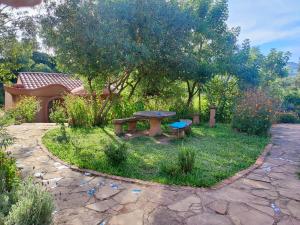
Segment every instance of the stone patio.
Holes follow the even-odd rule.
[[[198,188],[185,188],[134,184],[77,172],[62,164],[51,159],[40,147],[37,140],[49,129],[56,126],[52,124],[23,124],[16,126],[10,126],[8,129],[11,134],[16,137],[16,143],[8,149],[17,160],[17,165],[22,171],[22,176],[32,176],[44,184],[54,197],[56,206],[56,210],[54,214],[55,224],[80,225],[148,225],[152,224],[159,225],[221,225],[300,225],[300,181],[296,174],[300,169],[300,125],[277,125],[273,127],[272,132],[273,136],[272,140],[273,146],[263,165],[246,176],[224,187],[214,190]]]

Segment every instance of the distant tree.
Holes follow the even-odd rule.
[[[36,46],[36,29],[35,25],[34,18],[30,17],[26,12],[22,13],[19,13],[15,10],[7,6],[0,5],[0,66],[0,82],[5,82],[9,81],[15,77],[16,72],[21,68],[23,64],[29,63],[29,61],[24,61],[30,53],[33,46]]]
[[[261,71],[261,85],[263,86],[267,86],[269,82],[275,81],[276,78],[283,78],[288,76],[288,73],[287,64],[291,55],[290,52],[286,52],[278,51],[275,49],[271,49],[270,53],[265,57],[263,63]]]
[[[34,61],[33,70],[37,70],[40,69],[40,72],[57,72],[56,63],[55,58],[46,53],[37,51],[34,51],[32,54],[32,60]]]

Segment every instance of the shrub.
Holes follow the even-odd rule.
[[[281,112],[283,113],[279,113],[275,116],[277,117],[276,121],[279,123],[295,123],[299,122],[299,118],[298,118],[297,114],[296,114],[292,112]]]
[[[52,222],[52,214],[54,207],[53,200],[50,193],[46,192],[40,184],[34,184],[31,180],[27,180],[20,185],[16,191],[15,195],[16,203],[12,207],[6,219],[5,225],[31,225],[36,224],[50,225]]]
[[[232,127],[240,132],[244,132],[249,134],[262,135],[266,135],[271,127],[273,118],[274,117],[274,113],[278,105],[277,101],[268,96],[265,92],[257,90],[247,90],[243,95],[238,101],[235,110],[232,122]]]
[[[9,157],[7,154],[0,150],[0,193],[9,192],[17,183],[19,179],[18,176],[18,172],[15,164],[15,160]]]
[[[93,104],[89,104],[91,103],[86,99],[82,97],[70,95],[69,95],[65,97],[65,105],[69,121],[70,126],[74,127],[91,128],[94,123]]]
[[[172,177],[176,176],[180,173],[178,165],[175,162],[165,161],[161,163],[160,168],[160,172],[163,174],[165,174]]]
[[[194,166],[195,160],[195,151],[190,148],[182,147],[179,152],[178,155],[178,159],[179,167],[183,173],[187,174],[188,173],[192,171]]]
[[[67,118],[66,114],[65,109],[60,102],[56,101],[54,103],[49,116],[51,121],[56,123],[60,125],[60,128],[61,134],[58,138],[58,141],[62,142],[63,141],[68,141],[68,139],[66,131],[65,122],[67,122]]]
[[[112,165],[116,166],[126,161],[128,156],[128,152],[127,150],[128,148],[126,144],[125,143],[119,144],[111,144],[113,143],[109,144],[104,148],[104,152],[108,160]]]
[[[29,122],[33,122],[36,116],[36,115],[40,108],[40,104],[36,97],[31,97],[25,96],[16,104],[15,108],[11,110],[11,114],[15,120],[15,122],[20,123]]]

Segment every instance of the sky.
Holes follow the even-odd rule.
[[[290,51],[292,54],[290,61],[297,62],[300,57],[300,0],[229,0],[229,17],[228,24],[232,27],[241,26],[240,42],[249,37],[253,46],[259,46],[263,53],[267,54],[272,47],[283,51]]]

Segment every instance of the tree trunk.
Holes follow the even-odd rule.
[[[190,84],[189,80],[188,82],[187,80],[188,93],[187,106],[188,107],[190,107],[192,103],[193,99],[193,98],[197,93],[198,91],[196,87],[197,87],[196,84],[197,86],[197,82],[193,82],[193,84]]]

